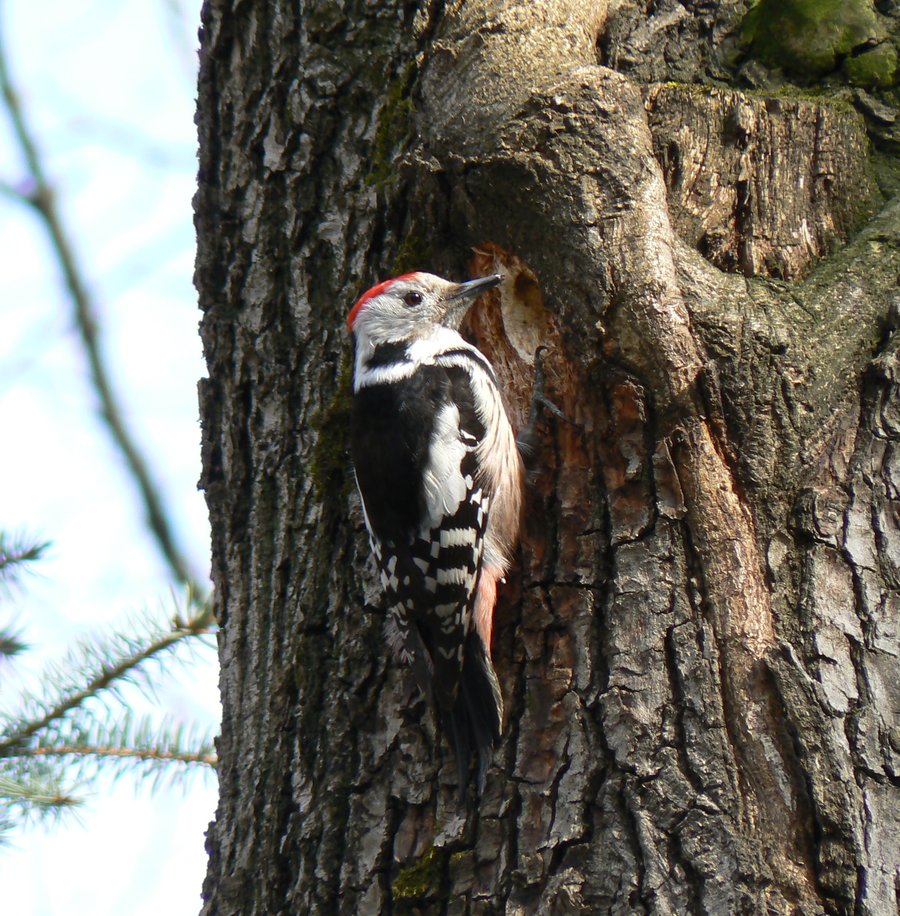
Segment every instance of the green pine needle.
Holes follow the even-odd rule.
[[[36,820],[57,819],[80,805],[81,801],[67,790],[59,776],[43,767],[18,768],[4,765],[0,772],[0,847],[7,841],[6,835],[14,828]]]
[[[86,780],[103,770],[116,778],[130,772],[140,777],[153,776],[174,781],[197,770],[212,771],[217,765],[214,737],[211,733],[199,733],[180,724],[171,727],[150,716],[137,717],[132,710],[125,708],[116,718],[111,711],[100,706],[96,716],[92,707],[83,707],[76,716],[61,720],[54,728],[39,736],[32,745],[19,751],[20,757],[41,759],[49,765],[58,760],[70,775]]]
[[[28,746],[33,738],[93,698],[106,694],[114,694],[126,683],[135,683],[149,691],[152,683],[148,676],[148,665],[167,654],[178,645],[213,633],[214,622],[209,604],[190,606],[190,596],[186,608],[178,610],[166,624],[148,615],[138,620],[125,631],[115,632],[78,645],[61,662],[48,664],[40,678],[41,694],[25,693],[20,698],[19,715],[8,717],[0,726],[0,757],[8,756],[11,752]]]
[[[0,584],[7,586],[15,584],[28,566],[41,558],[49,547],[49,542],[40,543],[26,540],[23,536],[12,536],[5,532],[0,531]]]
[[[0,798],[7,803],[32,806],[49,809],[63,807],[72,807],[80,803],[67,793],[60,793],[58,784],[54,782],[43,782],[39,780],[28,782],[22,782],[4,775],[0,775]]]
[[[23,652],[28,648],[28,645],[21,640],[19,633],[8,627],[0,628],[0,659],[5,658],[10,658]]]
[[[103,775],[117,779],[126,774],[157,789],[163,783],[185,783],[193,773],[214,773],[217,760],[213,735],[145,715],[140,716],[131,709],[128,688],[134,686],[151,698],[160,679],[159,664],[183,663],[216,630],[210,599],[197,602],[190,590],[181,602],[175,596],[165,614],[143,613],[112,632],[96,635],[75,645],[61,660],[47,664],[35,682],[39,687],[10,698],[8,689],[0,695],[7,712],[0,708],[0,847],[7,843],[10,831],[35,819],[58,817],[81,803],[71,787],[90,784]],[[9,586],[31,562],[40,558],[47,545],[14,541],[0,531],[0,586]],[[0,626],[0,661],[20,653],[28,647],[11,625]]]

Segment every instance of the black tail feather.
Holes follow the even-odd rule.
[[[502,699],[496,674],[479,635],[473,629],[467,636],[464,655],[464,663],[456,699],[453,708],[444,712],[445,728],[456,758],[460,785],[460,798],[464,797],[469,777],[471,752],[477,750],[478,762],[476,788],[479,796],[483,793],[487,771],[492,759],[494,744],[500,737],[502,722]]]

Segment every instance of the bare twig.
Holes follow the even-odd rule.
[[[52,249],[62,271],[73,308],[73,316],[89,366],[92,383],[100,403],[100,414],[114,443],[121,453],[143,500],[150,529],[165,560],[178,581],[190,587],[195,595],[204,593],[191,573],[186,556],[177,543],[163,499],[151,475],[146,461],[127,426],[102,355],[96,311],[60,216],[38,149],[9,76],[5,54],[0,35],[0,92],[11,122],[14,134],[28,171],[29,193],[22,193],[6,182],[0,184],[2,192],[31,206],[38,215],[49,237]]]

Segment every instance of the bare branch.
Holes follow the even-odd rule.
[[[177,542],[163,498],[151,475],[148,465],[124,419],[118,395],[115,391],[101,351],[100,336],[95,307],[78,263],[68,234],[64,226],[33,135],[9,76],[5,54],[0,35],[0,94],[11,121],[14,136],[25,161],[31,193],[27,196],[5,181],[0,187],[3,193],[34,207],[48,235],[54,255],[62,271],[73,309],[73,316],[89,366],[92,383],[100,403],[100,414],[113,441],[123,456],[131,476],[137,486],[146,510],[148,523],[160,550],[174,577],[197,594],[203,593],[191,571],[186,555]]]

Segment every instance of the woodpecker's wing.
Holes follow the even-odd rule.
[[[365,386],[355,394],[353,423],[353,457],[367,522],[389,607],[420,684],[429,668],[440,707],[449,709],[456,700],[490,500],[478,478],[475,451],[485,431],[477,415],[468,374],[463,368],[428,366],[408,378],[388,384]],[[423,642],[429,656],[424,665],[418,658]]]

